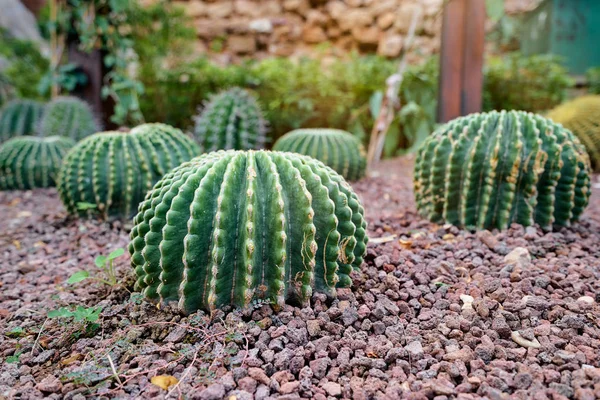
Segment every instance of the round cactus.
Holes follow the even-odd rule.
[[[228,305],[244,307],[255,301],[267,301],[280,305],[286,302],[306,304],[313,290],[335,295],[335,287],[351,286],[350,272],[360,266],[366,251],[366,223],[363,217],[363,209],[356,195],[340,175],[317,160],[300,154],[262,151],[222,151],[206,154],[176,168],[159,181],[141,204],[132,229],[129,250],[137,278],[136,286],[147,298],[162,302],[177,301],[180,310],[187,313],[200,309],[210,310]]]
[[[35,188],[42,188],[54,186],[61,162],[68,150],[76,144],[71,139],[56,136],[45,138],[26,136],[19,136],[11,139],[0,146],[0,190],[27,190]]]
[[[213,97],[196,120],[194,135],[204,151],[226,150],[233,149],[239,150],[258,149],[264,147],[266,130],[266,124],[259,106],[254,97],[241,88],[232,88]]]
[[[162,124],[143,124],[127,132],[115,131],[97,133],[86,138],[77,144],[66,156],[59,174],[58,189],[61,199],[70,213],[84,215],[100,214],[104,217],[129,218],[135,214],[138,205],[143,199],[147,191],[168,171],[200,153],[197,144],[178,129]]]
[[[58,135],[68,137],[78,141],[100,130],[95,118],[90,107],[86,102],[74,97],[58,97],[47,105],[44,115],[40,122],[39,133],[42,136],[51,136]]]
[[[16,136],[31,135],[36,135],[36,129],[44,112],[44,104],[40,102],[31,100],[12,100],[4,105],[0,112],[0,143]]]
[[[514,222],[527,226],[536,223],[545,229],[551,229],[553,225],[566,226],[578,219],[588,202],[590,194],[590,175],[589,158],[584,148],[571,132],[543,117],[520,111],[494,112],[474,114],[456,119],[441,127],[425,141],[417,156],[414,177],[417,208],[421,214],[434,222],[445,222],[471,229],[504,229]]]
[[[591,158],[592,165],[596,171],[600,171],[600,96],[584,96],[559,106],[550,112],[547,117],[571,130],[580,140],[586,148]]]
[[[335,129],[297,129],[286,134],[279,139],[275,144],[273,150],[292,152],[310,156],[321,161],[332,168],[350,181],[361,179],[365,174],[366,164],[366,154],[364,148],[359,140],[354,136],[348,132]]]

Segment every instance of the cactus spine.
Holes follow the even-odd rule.
[[[47,105],[44,115],[40,123],[39,134],[42,136],[51,136],[58,135],[72,138],[73,140],[78,141],[90,135],[99,131],[99,127],[89,105],[83,101],[74,97],[58,97]]]
[[[105,218],[112,217],[120,217],[129,218],[135,214],[138,205],[152,185],[171,169],[199,154],[199,146],[177,129],[163,124],[143,124],[127,132],[104,132],[91,135],[80,142],[67,154],[59,174],[58,189],[61,199],[70,213],[84,215],[99,213]],[[96,204],[96,208],[82,207],[82,203]]]
[[[36,135],[36,129],[44,111],[44,104],[40,102],[31,100],[12,100],[3,106],[0,112],[0,143],[16,136],[31,135]]]
[[[0,190],[25,190],[50,187],[55,185],[57,175],[63,158],[69,149],[76,144],[70,139],[56,136],[45,138],[41,138],[29,136],[21,136],[10,139],[0,146]]]
[[[320,162],[298,154],[263,151],[220,151],[203,155],[174,169],[155,185],[141,204],[132,229],[129,250],[137,278],[136,286],[147,298],[162,302],[177,301],[181,311],[189,313],[199,309],[210,310],[228,305],[243,307],[258,299],[265,299],[280,305],[287,301],[305,305],[314,290],[334,295],[336,287],[351,286],[350,272],[360,266],[366,250],[366,223],[363,217],[363,209],[356,195],[340,175]]]
[[[575,99],[557,107],[548,114],[547,117],[571,130],[585,146],[591,158],[592,165],[596,171],[600,171],[600,96],[589,95]]]
[[[416,201],[419,212],[433,222],[447,222],[465,228],[506,229],[512,221],[526,226],[536,223],[547,230],[554,226],[568,226],[580,216],[588,202],[590,194],[590,175],[589,158],[584,148],[571,132],[543,117],[519,111],[494,112],[474,114],[456,119],[443,126],[426,139],[417,156],[414,177]]]
[[[292,152],[310,156],[321,161],[335,170],[345,178],[351,181],[357,180],[361,178],[365,175],[366,163],[366,153],[360,141],[350,133],[342,130],[334,129],[298,129],[288,133],[280,138],[275,144],[273,150]]]
[[[258,149],[264,147],[266,130],[266,124],[259,106],[254,97],[241,88],[232,88],[213,97],[196,120],[194,135],[204,151],[226,150],[233,149],[239,150]]]

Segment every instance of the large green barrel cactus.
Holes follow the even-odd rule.
[[[200,153],[198,145],[178,129],[162,124],[143,124],[127,132],[117,131],[103,132],[92,135],[79,142],[67,155],[59,174],[58,189],[61,199],[70,213],[84,215],[100,213],[103,217],[129,218],[134,215],[140,202],[148,190],[166,173],[183,162],[189,160]]]
[[[351,286],[350,272],[360,266],[366,250],[366,224],[359,199],[342,177],[319,161],[301,154],[262,151],[222,151],[205,154],[171,171],[148,193],[134,220],[129,249],[137,278],[136,286],[147,298],[162,302],[177,301],[181,311],[188,313],[200,309],[210,310],[227,305],[243,307],[256,300],[265,300],[281,305],[286,301],[305,305],[314,290],[334,295],[336,287]]]
[[[38,101],[21,99],[22,100],[13,100],[4,105],[0,111],[0,143],[16,136],[31,135],[36,135],[39,122],[44,112],[44,104]]]
[[[48,104],[43,117],[40,123],[39,134],[42,136],[51,136],[58,135],[68,137],[78,141],[100,130],[99,126],[90,107],[86,102],[74,97],[58,97]]]
[[[233,88],[212,97],[196,121],[194,135],[204,151],[226,150],[233,149],[240,150],[259,149],[264,147],[266,130],[266,124],[259,106],[254,97],[241,88]]]
[[[357,180],[364,176],[366,167],[366,154],[364,148],[359,140],[354,136],[348,132],[336,129],[298,129],[288,133],[280,138],[275,144],[273,150],[292,152],[310,156],[321,161],[332,168],[343,176],[349,180]]]
[[[596,171],[600,171],[600,96],[595,96],[591,95],[578,98],[559,106],[550,112],[547,117],[564,126],[575,134],[585,146],[590,156],[593,167]]]
[[[554,226],[567,226],[581,215],[588,202],[590,194],[590,169],[588,156],[584,148],[572,133],[550,120],[534,114],[518,111],[474,114],[456,119],[441,127],[425,141],[418,154],[415,167],[414,179],[417,208],[421,214],[434,222],[446,222],[471,229],[488,228],[506,229],[512,221],[526,226],[536,223],[547,230]]]
[[[11,139],[0,146],[0,190],[26,190],[36,188],[42,188],[54,186],[62,160],[70,148],[76,143],[70,139],[56,136],[45,138],[26,136],[20,136]]]

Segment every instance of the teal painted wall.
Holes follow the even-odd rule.
[[[600,0],[546,0],[537,8],[529,13],[524,20],[523,33],[521,39],[521,47],[524,54],[550,53],[562,56],[569,71],[574,74],[583,74],[589,67],[600,66]]]

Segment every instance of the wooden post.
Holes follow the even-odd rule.
[[[484,41],[485,31],[485,2],[481,0],[448,0],[444,7],[443,17],[439,91],[438,100],[438,122],[445,122],[460,116],[481,111],[482,101]]]

